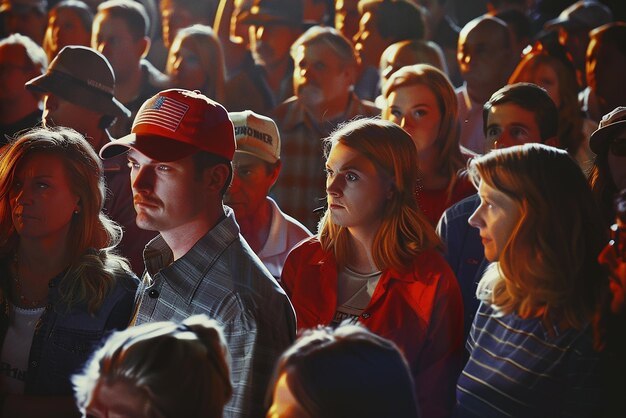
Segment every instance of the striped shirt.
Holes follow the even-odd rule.
[[[551,336],[547,331],[540,318],[522,319],[515,314],[501,315],[486,303],[481,303],[466,344],[471,356],[457,383],[457,417],[472,417],[517,416],[521,417],[560,416],[590,416],[597,411],[600,385],[597,354],[593,351],[591,325],[579,330],[572,329],[560,330],[556,326]]]
[[[222,325],[231,357],[231,378],[233,385],[233,396],[224,411],[224,417],[264,417],[263,403],[269,381],[277,358],[295,339],[295,316],[292,306],[284,292],[241,236],[232,209],[225,207],[226,216],[182,257],[175,261],[170,249],[160,235],[149,243],[144,253],[146,272],[137,293],[138,305],[135,324],[169,320],[180,321],[191,315],[204,313]]]

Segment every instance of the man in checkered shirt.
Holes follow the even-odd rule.
[[[126,151],[131,169],[131,183],[139,227],[160,232],[158,236],[147,245],[144,254],[146,270],[136,298],[135,324],[167,320],[179,321],[191,315],[203,313],[216,320],[223,326],[231,357],[231,376],[234,393],[224,412],[225,417],[265,417],[263,401],[276,359],[295,338],[295,314],[288,298],[239,233],[232,209],[222,204],[223,194],[230,184],[232,176],[231,163],[235,149],[234,129],[225,108],[198,92],[173,89],[161,92],[145,102],[137,114],[130,135],[106,145],[101,152],[103,159]]]

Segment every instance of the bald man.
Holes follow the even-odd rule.
[[[512,46],[512,35],[507,25],[500,19],[485,15],[468,22],[461,31],[459,36],[457,57],[464,83],[457,91],[459,107],[459,117],[461,121],[461,144],[475,152],[482,154],[487,150],[482,123],[482,107],[495,91],[507,84],[507,81],[518,61]]]

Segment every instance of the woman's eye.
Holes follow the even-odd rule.
[[[491,138],[499,136],[501,131],[499,127],[492,127],[487,129],[487,137]]]
[[[327,168],[326,170],[325,168],[326,177],[332,177],[333,175],[333,171]]]
[[[358,180],[358,176],[353,173],[347,173],[346,175],[346,179],[351,182]]]
[[[396,118],[401,119],[402,117],[402,112],[400,110],[396,109],[391,109],[390,114],[391,115]]]
[[[512,128],[511,132],[512,136],[513,137],[519,139],[524,139],[528,137],[527,131],[521,128]]]
[[[411,114],[414,119],[419,119],[423,117],[426,113],[423,109],[414,109]]]
[[[42,189],[46,189],[50,186],[47,183],[39,182],[38,181],[37,186],[38,188]]]

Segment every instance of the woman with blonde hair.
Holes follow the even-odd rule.
[[[600,386],[598,380],[598,356],[593,349],[591,320],[604,283],[604,273],[595,258],[604,245],[604,232],[599,213],[583,174],[576,163],[565,151],[540,144],[527,144],[494,151],[471,162],[470,173],[479,190],[481,204],[468,222],[479,230],[484,245],[485,257],[492,263],[479,283],[477,295],[481,302],[467,342],[470,358],[457,384],[457,412],[459,417],[500,415],[521,416],[592,416],[596,409]]]
[[[77,404],[84,417],[101,418],[116,416],[126,416],[150,418],[175,418],[179,417],[194,418],[221,418],[225,405],[232,395],[228,352],[221,326],[204,315],[193,315],[179,324],[169,321],[144,324],[114,333],[101,348],[97,350],[82,372],[73,377]]]
[[[327,139],[326,161],[327,179],[326,184],[328,208],[320,223],[318,235],[302,242],[288,255],[282,274],[283,285],[294,306],[300,329],[338,324],[344,321],[363,324],[373,332],[394,342],[405,355],[416,383],[416,394],[424,416],[448,416],[453,404],[455,382],[458,371],[463,330],[463,310],[460,293],[455,277],[439,252],[440,242],[428,220],[418,209],[414,194],[418,170],[415,163],[416,150],[411,138],[402,128],[391,122],[373,119],[362,119],[349,122],[337,130]]]
[[[199,90],[209,97],[219,102],[223,102],[224,98],[225,68],[224,57],[221,43],[211,27],[197,24],[178,31],[169,50],[166,68],[166,73],[170,76],[173,87],[191,90]]]
[[[386,101],[382,114],[383,118],[396,123],[410,134],[417,150],[416,161],[420,171],[418,187],[416,193],[419,207],[433,225],[437,223],[443,212],[451,205],[476,192],[464,169],[466,162],[473,154],[459,145],[460,131],[458,120],[458,112],[457,97],[447,77],[439,70],[425,63],[401,68],[391,76],[383,88],[383,95]]]
[[[597,126],[594,122],[584,116],[578,100],[578,93],[580,88],[573,65],[564,54],[560,56],[543,49],[536,49],[524,56],[509,79],[509,84],[524,82],[534,83],[545,89],[553,100],[558,110],[558,131],[557,135],[559,147],[566,150],[578,163],[585,173],[589,172],[593,163],[595,155],[589,147],[589,137]]]
[[[0,295],[0,340],[2,344],[1,361],[6,365],[0,379],[4,402],[3,415],[25,417],[66,416],[75,410],[71,397],[70,377],[85,361],[109,330],[125,328],[131,318],[137,279],[130,271],[126,260],[116,255],[113,251],[121,236],[121,229],[102,213],[105,191],[102,163],[89,143],[79,133],[67,128],[39,128],[26,133],[0,151]]]

